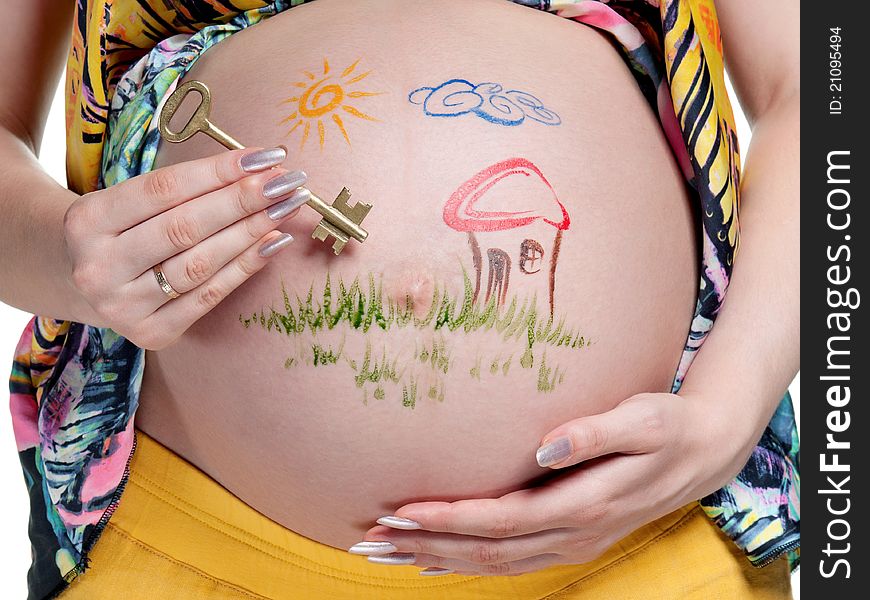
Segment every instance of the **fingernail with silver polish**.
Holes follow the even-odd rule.
[[[422,525],[415,521],[400,517],[390,515],[388,516],[384,516],[375,521],[379,524],[397,529],[412,530],[421,529]]]
[[[572,452],[572,445],[569,438],[563,437],[539,448],[536,453],[536,458],[539,465],[543,467],[549,466],[560,462],[569,456]]]
[[[270,219],[277,221],[281,219],[294,210],[307,202],[311,196],[310,191],[304,188],[298,189],[288,198],[272,205],[267,208],[266,212]]]
[[[364,541],[356,544],[349,548],[348,552],[352,554],[371,555],[389,554],[397,551],[396,546],[387,541]]]
[[[261,245],[258,251],[260,256],[264,257],[268,257],[273,255],[285,247],[293,241],[293,236],[283,231],[280,236]]]
[[[286,195],[290,193],[295,189],[303,185],[307,179],[307,175],[302,171],[295,171],[280,175],[266,182],[263,188],[263,194],[266,198],[275,199]]]
[[[453,569],[440,568],[436,567],[429,567],[420,571],[418,575],[425,576],[433,576],[444,575],[454,573]]]
[[[240,164],[243,170],[247,172],[255,172],[279,165],[286,159],[287,154],[284,148],[279,147],[275,148],[263,149],[244,155],[240,160]]]
[[[415,555],[412,553],[395,553],[384,556],[368,556],[367,560],[374,563],[389,565],[407,565],[414,564],[415,560]]]

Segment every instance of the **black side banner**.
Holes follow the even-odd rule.
[[[801,191],[802,219],[802,336],[801,379],[802,505],[801,594],[803,598],[867,598],[870,581],[870,566],[863,559],[868,510],[867,490],[870,476],[867,469],[869,428],[867,409],[869,366],[867,345],[870,341],[863,295],[867,292],[868,237],[870,233],[868,144],[870,97],[868,93],[867,3],[838,0],[814,6],[806,3],[801,35],[802,104]]]

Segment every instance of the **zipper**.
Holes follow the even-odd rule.
[[[758,561],[753,561],[752,563],[755,567],[760,568],[766,567],[781,557],[788,552],[800,547],[800,540],[798,539],[779,546],[766,553],[762,559]]]
[[[138,438],[134,427],[131,450],[126,462],[123,474],[109,504],[95,526],[90,536],[83,544],[79,562],[68,572],[63,577],[63,582],[47,598],[53,598],[60,594],[66,587],[88,568],[90,560],[89,553],[96,543],[118,506],[129,479],[131,462],[137,447]]]

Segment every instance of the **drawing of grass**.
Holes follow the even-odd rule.
[[[384,302],[381,284],[369,273],[367,290],[363,290],[358,277],[348,286],[339,279],[336,291],[328,273],[323,290],[319,297],[315,297],[313,283],[304,299],[297,294],[293,303],[282,280],[283,313],[272,307],[253,313],[247,319],[240,313],[239,320],[246,329],[256,323],[267,330],[291,336],[302,334],[308,331],[314,334],[345,324],[358,331],[366,332],[373,328],[387,331],[393,328],[414,327],[421,330],[442,330],[471,332],[492,330],[498,332],[504,341],[523,339],[525,350],[521,363],[524,368],[533,366],[533,349],[536,344],[544,344],[558,347],[579,348],[587,344],[585,337],[565,324],[564,316],[555,323],[549,315],[538,313],[535,295],[521,299],[514,293],[509,302],[499,306],[494,295],[486,303],[474,302],[472,282],[463,267],[463,295],[454,297],[447,289],[441,290],[436,284],[427,313],[422,317],[415,316],[413,302],[409,295],[403,305],[389,298]]]
[[[436,285],[426,313],[418,318],[411,296],[400,302],[383,296],[381,282],[368,274],[365,290],[358,277],[348,286],[340,279],[334,284],[328,273],[321,294],[315,294],[313,283],[304,298],[297,295],[292,301],[282,280],[283,312],[271,307],[238,318],[246,329],[256,324],[268,331],[293,338],[307,334],[316,334],[345,326],[362,333],[372,331],[411,328],[424,332],[462,331],[467,333],[492,331],[505,343],[520,344],[519,365],[525,371],[538,364],[536,378],[538,392],[549,392],[564,380],[565,370],[546,364],[546,352],[536,361],[537,347],[581,348],[589,344],[587,339],[565,323],[564,316],[555,323],[549,313],[538,313],[535,295],[521,299],[515,293],[501,306],[494,295],[487,302],[473,301],[473,285],[464,268],[462,294],[455,294]],[[401,397],[402,405],[413,409],[420,398],[444,401],[445,383],[442,377],[448,373],[454,361],[449,344],[442,335],[422,336],[415,343],[412,360],[400,367],[399,355],[391,355],[385,345],[377,355],[367,337],[364,355],[355,359],[345,353],[344,340],[335,351],[332,346],[302,342],[297,356],[286,359],[284,366],[289,369],[299,364],[327,367],[343,362],[352,369],[355,386],[363,390],[363,402],[367,405],[370,392],[377,401],[386,397],[385,386],[392,385]],[[484,363],[478,354],[474,364],[463,368],[473,379],[480,380],[482,373],[507,375],[513,360],[514,349],[499,353]],[[425,384],[421,381],[419,369],[426,367],[435,379]]]
[[[330,347],[325,348],[318,344],[312,344],[313,360],[313,366],[332,364],[335,364],[342,355],[343,349],[343,343],[336,352]]]
[[[558,383],[562,383],[564,379],[564,372],[558,366],[554,368],[547,366],[547,361],[546,352],[544,352],[539,367],[537,386],[538,391],[545,392],[553,391]]]
[[[447,374],[450,366],[450,353],[444,340],[441,338],[432,341],[432,346],[428,347],[424,343],[420,349],[415,345],[414,358],[418,360],[421,364],[427,364],[434,370]]]
[[[416,405],[417,397],[417,382],[412,376],[409,385],[403,385],[403,393],[402,395],[403,399],[402,403],[404,407],[413,409]]]
[[[379,384],[386,382],[398,383],[401,379],[402,373],[398,368],[398,358],[393,358],[391,362],[387,357],[387,351],[384,347],[380,361],[376,358],[372,358],[371,342],[367,341],[364,356],[359,367],[356,366],[356,362],[348,359],[348,363],[355,372],[354,380],[357,387],[363,387],[365,383],[369,382]]]

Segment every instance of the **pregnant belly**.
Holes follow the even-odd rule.
[[[607,410],[636,392],[668,390],[689,328],[697,285],[693,215],[683,182],[656,119],[618,53],[602,35],[586,26],[505,2],[342,2],[323,0],[288,11],[230,37],[205,53],[187,76],[208,83],[213,97],[213,122],[246,145],[289,147],[287,166],[306,170],[313,191],[330,200],[346,185],[356,200],[374,204],[364,224],[370,235],[364,245],[351,241],[339,256],[310,236],[320,217],[307,207],[280,228],[293,234],[297,241],[165,350],[147,353],[138,426],[209,474],[238,497],[282,525],[321,542],[343,548],[355,543],[377,518],[410,501],[496,496],[532,483],[545,473],[533,459],[540,439],[551,428],[570,419]],[[213,153],[221,148],[203,135],[182,144],[161,144],[157,167]]]

